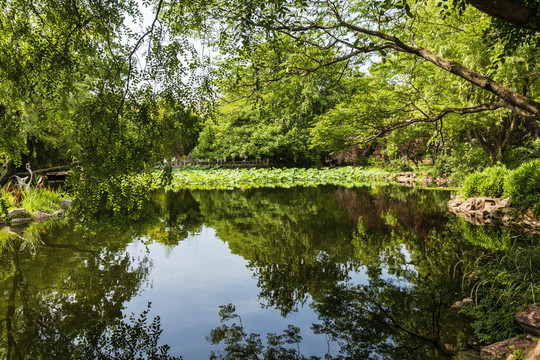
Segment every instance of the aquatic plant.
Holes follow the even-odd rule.
[[[219,168],[207,169],[179,169],[174,171],[172,183],[168,189],[199,189],[204,190],[208,189],[261,188],[288,188],[296,186],[303,186],[307,187],[331,184],[349,188],[353,187],[370,185],[374,183],[386,183],[386,177],[390,174],[384,170],[373,168],[342,167],[338,168],[323,168],[319,169],[311,168],[305,169],[299,168],[248,169],[223,169]],[[154,174],[154,182],[157,188],[159,172]]]

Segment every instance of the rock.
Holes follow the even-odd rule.
[[[72,200],[68,198],[69,199],[65,199],[61,201],[61,204],[66,207],[67,207],[71,206]]]
[[[506,199],[501,199],[499,202],[500,206],[503,207],[510,207],[512,205],[509,198],[504,198]]]
[[[448,185],[448,181],[444,178],[440,177],[437,177],[435,181],[438,186],[446,186]]]
[[[489,360],[495,357],[501,357],[516,350],[523,350],[530,346],[530,344],[533,342],[524,336],[520,336],[510,339],[506,340],[481,348],[481,360]]]
[[[55,212],[51,215],[54,217],[63,217],[65,212],[64,210],[59,210]]]
[[[475,200],[474,198],[474,203],[475,209],[480,210],[485,208],[485,206],[486,198],[476,198]]]
[[[52,215],[50,214],[39,211],[36,211],[35,216],[35,218],[40,219],[46,219],[52,217]]]
[[[461,198],[457,197],[453,199],[452,199],[448,202],[448,206],[451,208],[457,208],[462,204],[464,200]]]
[[[24,208],[16,208],[18,209],[13,209],[8,211],[8,216],[11,218],[20,218],[29,217],[30,215],[28,211]]]
[[[493,215],[491,210],[487,209],[483,209],[481,212],[481,216],[485,219],[492,218],[493,216],[491,215]]]
[[[465,307],[469,306],[473,304],[473,300],[470,298],[466,298],[461,301],[457,301],[452,305],[450,309],[453,310],[459,310]]]
[[[11,223],[14,227],[15,226],[26,224],[34,221],[34,218],[16,218],[11,221]]]
[[[536,360],[540,359],[540,344],[538,340],[531,344],[524,353],[523,360]]]
[[[540,304],[532,304],[522,311],[516,314],[516,320],[521,326],[525,332],[535,336],[540,336]]]
[[[537,219],[530,219],[524,214],[518,214],[515,208],[512,208],[509,199],[502,199],[486,197],[472,198],[464,200],[458,198],[452,199],[448,202],[448,206],[449,210],[459,215],[469,222],[479,225],[494,224],[504,225],[508,223],[513,223],[518,222],[523,224],[526,229],[532,229],[533,233],[537,228],[540,233],[540,221]]]
[[[475,210],[476,210],[475,199],[473,198],[471,198],[466,200],[459,206],[459,210],[461,211],[468,212]]]
[[[413,172],[401,172],[397,174],[397,177],[410,178],[415,178],[416,176],[417,175]]]
[[[423,177],[422,181],[425,186],[430,186],[434,184],[435,182],[435,180],[433,176],[429,176],[428,173],[423,173]]]
[[[540,220],[524,220],[523,223],[525,225],[528,227],[533,228],[533,229],[540,228]]]

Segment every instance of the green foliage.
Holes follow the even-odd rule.
[[[32,215],[37,211],[41,211],[49,214],[61,209],[62,209],[61,201],[66,197],[65,192],[61,189],[54,190],[46,188],[31,188],[29,192],[22,193],[22,198],[20,202],[16,202],[16,193],[5,188],[1,192],[0,202],[3,215],[7,215],[7,210],[14,208],[19,208],[21,207],[27,209]]]
[[[159,178],[159,187],[164,188],[171,185],[173,178],[173,171],[172,166],[168,163],[167,163],[162,170],[160,175]]]
[[[532,208],[533,212],[536,216],[540,216],[540,159],[537,159],[522,165],[513,171],[508,178],[505,189],[505,193],[509,196],[513,203],[523,208]]]
[[[400,158],[391,160],[383,167],[387,170],[391,172],[406,172],[414,170],[406,156]]]
[[[79,182],[77,175],[73,174],[70,181],[75,197],[72,206],[72,211],[82,219],[87,219],[107,217],[113,215],[120,215],[128,219],[135,220],[143,218],[151,209],[150,192],[154,186],[155,182],[154,178],[148,174],[143,173],[136,176],[124,176],[112,177],[104,181],[96,182]]]
[[[503,165],[499,165],[487,168],[480,172],[474,172],[467,176],[463,184],[461,191],[462,195],[467,198],[480,196],[499,197],[508,196],[515,205],[523,209],[532,208],[533,213],[540,217],[540,159],[535,159],[513,170],[508,170]]]
[[[8,216],[8,212],[12,204],[14,199],[11,193],[7,191],[2,190],[0,193],[0,216],[7,220]]]
[[[482,172],[476,172],[469,175],[465,178],[461,191],[464,197],[468,198],[481,196],[494,197],[502,197],[504,193],[506,181],[510,173],[510,172],[507,168],[501,165],[485,168]]]
[[[452,155],[440,154],[434,157],[434,162],[433,167],[431,170],[431,175],[438,177],[438,176],[448,178],[451,184],[456,185],[461,185],[465,179],[470,173],[483,170],[486,167],[490,165],[489,159],[484,151],[479,148],[472,148],[468,146],[464,147],[456,146],[453,151]]]
[[[49,214],[61,209],[62,209],[61,201],[65,199],[66,195],[63,191],[59,190],[54,190],[43,188],[41,189],[31,189],[31,191],[25,194],[21,203],[20,206],[28,210],[32,214],[38,211],[44,212]]]
[[[505,163],[510,169],[514,169],[527,162],[540,158],[540,137],[535,140],[529,141],[524,143],[520,146],[513,147],[507,151],[505,158]]]
[[[474,306],[465,308],[462,312],[475,318],[472,325],[479,339],[486,343],[490,343],[507,339],[519,334],[522,330],[515,321],[515,314],[532,303],[536,302],[540,295],[540,290],[537,285],[537,280],[540,276],[540,246],[527,244],[524,248],[513,246],[502,254],[497,253],[487,254],[467,266],[468,273],[463,277],[470,289],[470,295],[475,302]]]
[[[279,163],[291,164],[318,163],[320,158],[320,150],[310,147],[310,132],[314,118],[332,106],[339,94],[332,85],[330,75],[320,74],[322,76],[298,79],[290,79],[274,84],[270,84],[252,98],[244,99],[242,94],[237,94],[242,88],[232,88],[225,98],[241,98],[233,102],[222,102],[213,118],[208,118],[199,139],[199,143],[193,153],[194,157],[215,159],[234,158],[254,158],[258,159],[269,158]],[[246,76],[241,71],[247,71],[244,67],[234,68],[240,78]],[[226,73],[225,87],[230,87],[230,74]]]

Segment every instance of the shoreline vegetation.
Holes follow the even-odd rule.
[[[508,170],[501,164],[467,175],[460,186],[451,185],[446,178],[431,176],[428,167],[415,172],[399,172],[379,167],[357,167],[353,166],[310,168],[229,168],[190,166],[175,168],[167,167],[147,173],[122,177],[118,181],[123,197],[145,197],[145,191],[164,189],[169,190],[222,190],[264,188],[289,188],[297,186],[310,187],[329,185],[341,186],[347,188],[378,185],[386,186],[393,185],[455,191],[461,205],[465,200],[483,198],[508,199],[505,203],[512,207],[513,213],[526,213],[530,219],[540,217],[540,178],[540,159],[525,164],[513,170]],[[40,218],[42,214],[51,214],[64,209],[62,202],[67,196],[84,197],[82,193],[67,194],[64,190],[54,190],[47,188],[33,188],[26,192],[14,187],[3,187],[2,192],[0,221],[9,219],[8,211],[23,207],[31,217]],[[110,186],[100,190],[100,194],[109,198],[114,197]],[[114,208],[114,213],[122,212],[123,208]],[[450,210],[454,206],[451,201]],[[480,209],[470,209],[476,212]],[[506,216],[506,221],[512,217]],[[460,212],[467,213],[467,209]]]

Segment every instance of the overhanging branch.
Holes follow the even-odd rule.
[[[498,100],[493,102],[465,108],[447,108],[434,116],[410,119],[398,122],[385,127],[384,129],[380,129],[377,133],[370,136],[362,141],[361,144],[365,144],[382,137],[392,131],[409,126],[416,123],[429,123],[438,121],[449,114],[455,114],[462,115],[494,110],[507,106],[503,100]]]

